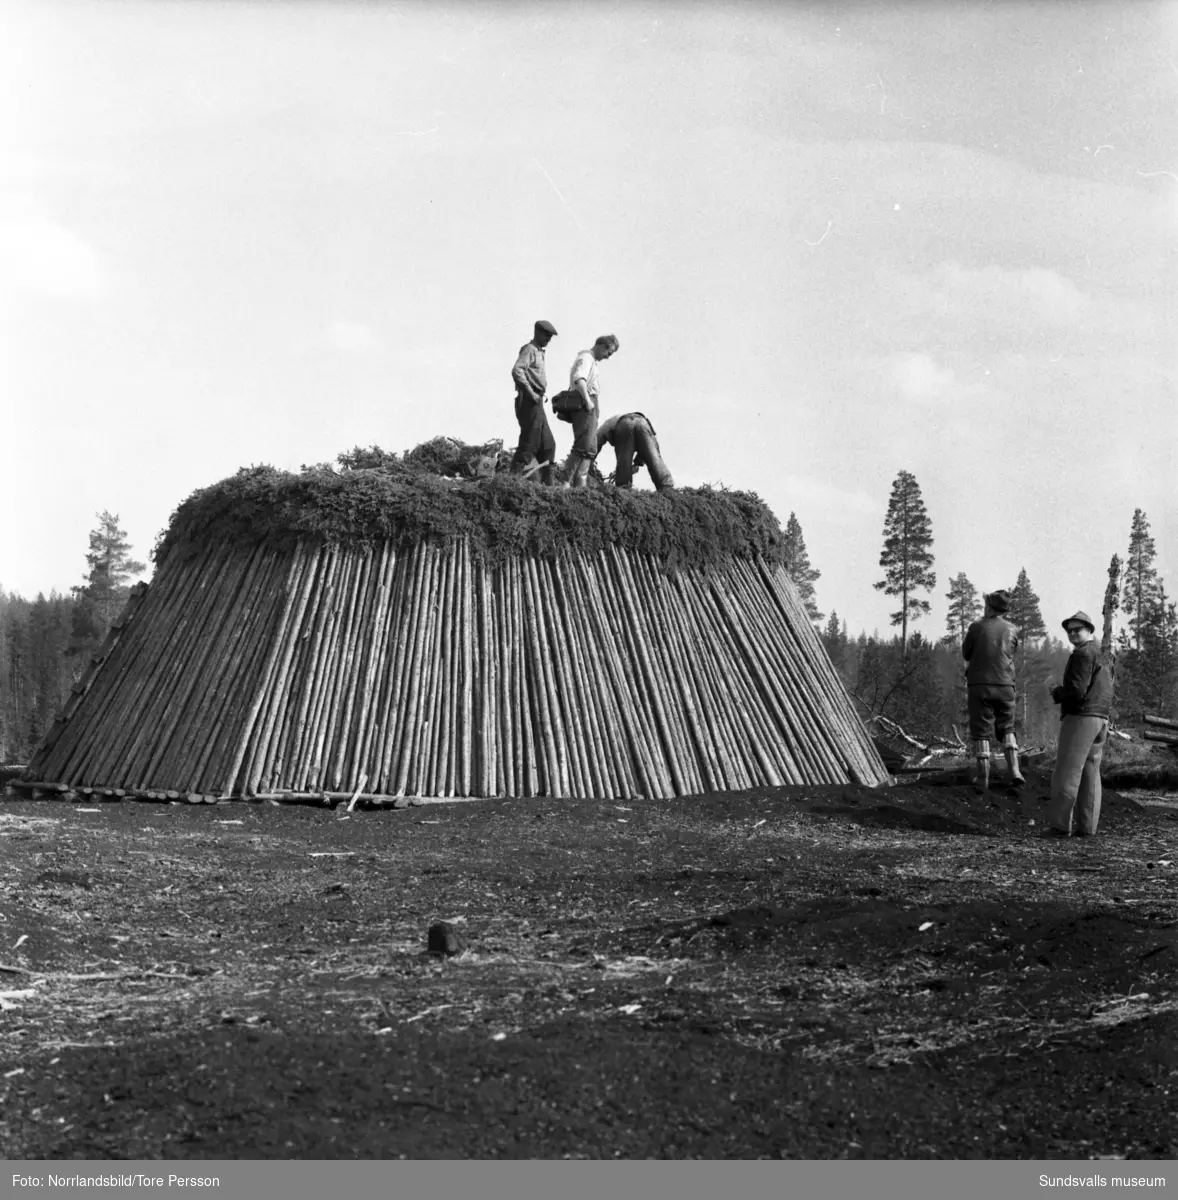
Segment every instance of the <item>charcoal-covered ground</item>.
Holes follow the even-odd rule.
[[[1018,795],[916,783],[889,789],[802,788],[657,802],[480,801],[371,812],[233,804],[212,806],[6,801],[0,811],[0,1156],[16,1158],[840,1157],[1175,1158],[1178,1149],[1178,808],[1106,794],[1104,826],[1095,840],[1041,841],[1044,775]],[[426,927],[438,918],[452,921],[469,948],[449,960],[425,954]]]

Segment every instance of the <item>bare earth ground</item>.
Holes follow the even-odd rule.
[[[1178,1154],[1178,807],[1107,794],[1101,836],[1056,843],[1039,840],[1046,777],[1033,774],[1027,790],[978,798],[965,786],[797,788],[659,802],[484,801],[371,812],[235,804],[210,806],[8,801],[0,806],[0,1152],[7,1159],[690,1157],[723,1158],[1175,1158]],[[469,948],[448,960],[425,953],[426,928],[436,918],[453,921]]]

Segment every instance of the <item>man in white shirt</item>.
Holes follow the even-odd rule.
[[[565,486],[586,488],[591,464],[596,456],[598,447],[597,430],[600,413],[598,363],[612,356],[619,347],[619,339],[611,334],[598,337],[592,348],[578,352],[570,374],[570,390],[579,393],[582,399],[582,408],[574,412],[571,420],[574,436],[573,447],[562,469]]]
[[[675,481],[662,458],[655,430],[643,413],[635,412],[612,416],[600,424],[597,431],[598,453],[608,443],[614,447],[616,455],[615,484],[619,488],[631,488],[634,468],[646,466],[656,490],[672,489]]]

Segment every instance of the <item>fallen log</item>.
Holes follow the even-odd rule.
[[[1144,714],[1143,719],[1146,724],[1158,726],[1162,728],[1178,731],[1178,720],[1171,719],[1149,714]]]
[[[1143,734],[1145,740],[1173,746],[1178,746],[1178,732],[1165,732],[1148,729]]]

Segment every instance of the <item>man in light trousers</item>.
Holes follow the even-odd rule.
[[[1086,613],[1078,611],[1062,623],[1074,650],[1065,667],[1062,684],[1051,689],[1052,699],[1061,706],[1061,722],[1045,837],[1094,836],[1099,822],[1101,803],[1100,763],[1107,737],[1113,690],[1112,674],[1101,660],[1099,644],[1094,640],[1095,626]]]

